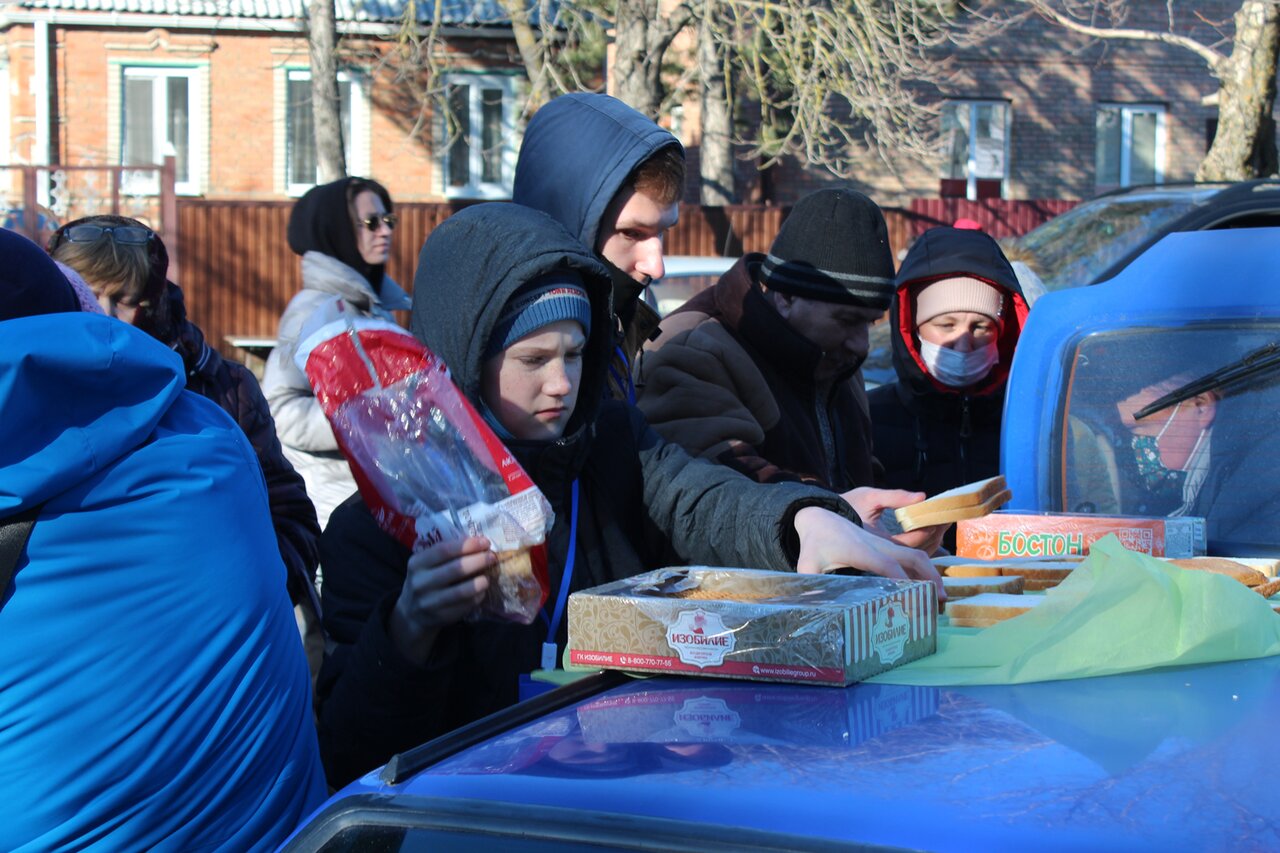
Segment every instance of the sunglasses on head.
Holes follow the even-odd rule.
[[[151,230],[141,226],[80,224],[66,227],[61,231],[58,242],[83,243],[93,243],[105,238],[122,245],[146,245],[155,235]]]
[[[374,232],[378,230],[381,224],[385,224],[389,229],[394,230],[398,223],[398,215],[393,213],[385,213],[385,214],[369,216],[359,220],[360,224],[370,232]]]

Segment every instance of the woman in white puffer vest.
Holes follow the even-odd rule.
[[[303,289],[293,297],[280,319],[276,346],[268,359],[262,385],[286,456],[303,478],[323,530],[333,509],[357,490],[350,469],[304,373],[293,361],[306,325],[316,309],[336,296],[359,314],[393,319],[391,311],[410,309],[411,303],[405,292],[384,272],[396,220],[388,190],[373,180],[350,177],[311,188],[293,207],[288,226],[289,247],[302,257]]]

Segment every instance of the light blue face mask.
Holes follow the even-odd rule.
[[[969,352],[960,352],[947,347],[943,347],[921,339],[920,344],[921,357],[930,374],[948,387],[961,388],[972,385],[986,376],[999,359],[998,345],[994,340],[987,345]]]

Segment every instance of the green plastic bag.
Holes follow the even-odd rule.
[[[1280,618],[1265,599],[1234,579],[1207,571],[1188,570],[1124,548],[1113,534],[1091,545],[1090,556],[1061,584],[1045,593],[1045,600],[1033,610],[980,631],[940,628],[937,653],[872,678],[872,682],[921,685],[1011,684],[1081,678],[1137,671],[1159,667],[1267,657],[1280,653]]]

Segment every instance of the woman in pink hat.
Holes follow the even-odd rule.
[[[995,240],[981,231],[941,226],[925,232],[913,245],[896,277],[897,289],[890,311],[891,337],[897,382],[869,392],[875,456],[884,469],[882,486],[935,493],[998,474],[1001,416],[1009,367],[1028,309],[1014,271]]]

